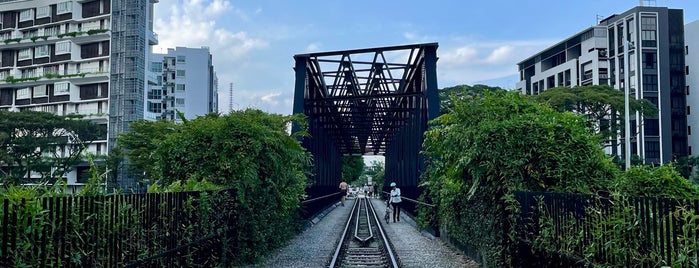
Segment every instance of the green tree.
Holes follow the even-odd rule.
[[[459,243],[472,246],[481,251],[489,266],[510,266],[507,248],[517,242],[509,240],[511,234],[505,232],[505,218],[518,208],[511,191],[520,190],[542,191],[593,192],[607,189],[608,182],[618,170],[600,148],[597,139],[590,134],[584,119],[571,113],[562,113],[540,104],[516,92],[486,92],[483,97],[465,98],[454,101],[454,109],[432,121],[433,127],[425,133],[424,152],[427,162],[426,170],[421,185],[425,187],[425,193],[437,206],[438,225],[447,231]],[[429,216],[429,212],[422,211],[421,215]]]
[[[538,101],[546,103],[558,111],[568,111],[578,113],[585,115],[589,126],[594,130],[594,133],[598,133],[603,143],[609,142],[610,146],[615,146],[616,136],[619,131],[624,129],[623,121],[624,117],[625,101],[624,92],[606,85],[590,85],[592,86],[559,87],[551,88],[533,97]],[[647,100],[643,99],[639,100],[630,97],[629,104],[631,113],[640,112],[640,114],[646,117],[652,117],[657,115],[658,108]]]
[[[382,184],[384,179],[384,163],[380,161],[375,160],[371,160],[370,165],[364,167],[364,176],[369,176],[371,177],[373,182],[378,184]]]
[[[114,150],[113,160],[109,163],[116,171],[119,166],[119,155],[122,154],[129,160],[128,168],[131,175],[139,182],[148,182],[152,183],[159,178],[160,170],[161,166],[153,164],[160,156],[156,154],[156,151],[166,138],[175,132],[177,126],[173,121],[167,120],[150,121],[146,120],[140,120],[134,122],[129,125],[131,132],[120,136],[118,144],[121,147]],[[123,150],[120,148],[128,148],[128,150]]]
[[[506,90],[499,87],[492,87],[485,85],[477,84],[472,86],[466,85],[459,85],[450,87],[446,87],[439,90],[440,108],[440,113],[443,114],[448,113],[451,108],[453,108],[454,103],[454,99],[472,98],[477,96],[481,96],[487,91],[504,91]]]
[[[699,179],[698,181],[697,175],[692,173],[695,168],[699,165],[699,157],[695,156],[688,156],[686,157],[682,157],[678,159],[674,165],[679,173],[685,178],[695,183],[695,184],[699,184]]]
[[[684,199],[699,199],[699,187],[692,184],[679,173],[675,168],[675,164],[671,163],[657,167],[653,167],[645,165],[633,166],[615,179],[613,183],[613,189],[624,195],[673,198]]]
[[[106,135],[106,129],[102,128],[88,120],[82,120],[81,116],[75,115],[62,116],[44,112],[28,111],[16,112],[0,111],[0,140],[2,148],[0,156],[0,165],[3,171],[4,183],[15,184],[37,182],[30,174],[39,174],[39,182],[52,181],[63,176],[81,159],[81,154],[89,143]]]
[[[132,132],[120,135],[119,139],[121,143],[129,161],[141,165],[158,184],[153,189],[200,189],[202,185],[207,189],[219,187],[235,191],[235,198],[223,213],[232,213],[230,226],[235,226],[235,235],[228,240],[235,249],[234,256],[244,256],[236,260],[249,261],[279,245],[294,234],[300,203],[304,197],[311,156],[296,139],[302,135],[306,135],[305,131],[288,134],[287,127],[293,122],[298,122],[305,130],[305,120],[302,115],[283,116],[265,113],[259,110],[249,109],[244,111],[236,111],[226,115],[212,114],[185,121],[180,124],[171,124],[164,122],[140,122],[132,127]]]
[[[342,177],[348,182],[353,185],[359,185],[359,179],[363,173],[364,169],[364,161],[362,156],[343,156],[342,171]]]

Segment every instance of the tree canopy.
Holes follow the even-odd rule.
[[[455,99],[451,111],[432,121],[433,127],[425,133],[424,152],[427,163],[422,185],[428,198],[437,205],[437,216],[441,227],[445,228],[458,242],[491,250],[483,255],[495,266],[508,266],[501,257],[502,243],[508,235],[503,232],[503,219],[507,214],[508,204],[512,204],[512,191],[519,190],[542,191],[589,192],[604,190],[617,170],[610,158],[606,156],[596,140],[589,132],[584,119],[577,115],[558,112],[516,92],[487,92],[481,97]]]
[[[458,99],[471,98],[478,96],[482,96],[486,91],[506,91],[499,87],[493,87],[481,84],[477,84],[472,86],[468,85],[459,85],[450,87],[446,87],[439,90],[440,108],[440,114],[444,114],[448,112],[454,105],[454,99]]]
[[[2,171],[3,183],[14,184],[52,181],[70,171],[73,166],[79,162],[86,145],[97,139],[103,139],[106,134],[106,129],[102,128],[88,120],[83,120],[81,116],[75,115],[62,116],[44,112],[28,111],[14,112],[0,111],[0,166]]]
[[[538,101],[546,103],[558,111],[568,111],[586,115],[589,126],[605,141],[616,137],[618,131],[625,129],[622,123],[624,118],[625,102],[624,92],[606,85],[590,85],[592,86],[559,87],[551,88],[533,97]],[[649,101],[644,99],[638,100],[634,98],[629,98],[630,113],[640,112],[642,116],[651,117],[657,115],[658,108]]]
[[[351,184],[356,184],[362,175],[364,171],[364,161],[362,156],[343,156],[342,167],[342,176],[345,180]]]

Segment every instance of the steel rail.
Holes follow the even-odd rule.
[[[360,200],[359,210],[361,210],[362,206],[365,208],[366,219],[366,223],[369,230],[369,234],[368,236],[363,238],[359,237],[360,219],[362,217],[356,217],[354,236],[354,238],[362,242],[365,242],[374,237],[372,229],[371,221],[369,215],[369,208],[367,204],[368,202],[365,198],[361,198]]]
[[[398,263],[395,256],[394,257],[393,251],[386,235],[383,229],[382,224],[378,223],[380,222],[373,205],[373,203],[369,202],[369,204],[373,213],[374,218],[377,223],[377,227],[382,240],[384,242],[384,246],[386,251],[389,256],[390,262],[393,268],[398,268]]]
[[[349,218],[346,223],[344,229],[333,256],[330,264],[329,267],[335,267],[341,250],[344,243],[347,232],[351,223],[351,220],[354,214],[354,210],[357,205],[358,202],[354,202],[352,209],[350,213]]]

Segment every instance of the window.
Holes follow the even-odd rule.
[[[42,18],[49,17],[50,15],[50,6],[44,6],[40,7],[37,7],[36,12],[36,18]]]
[[[163,68],[162,63],[163,62],[151,62],[151,72],[162,73]]]
[[[70,92],[70,84],[67,82],[59,82],[54,84],[54,95],[62,95],[69,94]]]
[[[686,95],[690,95],[690,86],[688,85],[684,86],[686,87]]]
[[[657,76],[655,75],[643,75],[643,91],[651,91],[656,92],[658,89],[658,85]]]
[[[657,63],[657,57],[656,53],[649,52],[645,52],[644,54],[643,52],[643,65],[645,69],[656,69]]]
[[[59,31],[59,27],[57,26],[52,26],[54,27],[50,27],[44,28],[44,35],[47,36],[54,36],[58,35]]]
[[[175,106],[184,106],[185,104],[185,99],[183,98],[176,98],[175,101],[176,101]]]
[[[689,66],[685,66],[685,75],[689,75]]]
[[[686,114],[689,115],[691,114],[691,111],[690,106],[687,106],[686,109]]]
[[[659,120],[657,119],[650,119],[646,118],[645,120],[644,118],[644,131],[645,135],[652,136],[657,136],[660,134],[659,127]]]
[[[63,14],[72,12],[72,2],[68,1],[66,2],[58,3],[56,8],[57,10],[56,14]]]
[[[176,84],[176,90],[179,91],[185,91],[185,85],[183,84]]]
[[[642,45],[649,47],[655,47],[657,43],[656,40],[657,40],[656,31],[657,21],[656,17],[647,16],[643,16],[641,19],[641,35]]]
[[[148,92],[148,99],[161,99],[162,97],[162,90],[158,89],[153,89]]]
[[[162,111],[162,103],[154,103],[149,101],[148,104],[148,111],[150,112],[157,113],[161,113]]]
[[[646,30],[642,31],[642,40],[656,40],[656,31],[652,30]]]
[[[16,95],[16,99],[28,99],[31,97],[31,93],[30,88],[20,88],[22,89],[18,89]]]
[[[179,55],[181,56],[177,56],[177,58],[176,58],[178,63],[185,63],[185,56],[183,55]]]
[[[69,41],[60,41],[62,42],[57,42],[55,46],[55,54],[63,54],[70,53],[71,51],[71,42]]]
[[[655,96],[644,96],[644,99],[648,100],[651,103],[657,107],[658,105],[658,98]]]
[[[647,16],[643,16],[641,19],[641,29],[644,30],[655,30],[656,28],[656,17]]]
[[[39,46],[35,48],[35,58],[44,57],[48,57],[50,53],[49,54],[49,49],[48,45],[42,45],[44,46]]]
[[[18,60],[24,60],[31,59],[32,55],[32,49],[30,48],[27,48],[19,50],[18,55]]]
[[[176,72],[176,76],[180,77],[184,77],[185,75],[185,70],[177,70]]]
[[[646,159],[651,158],[659,158],[660,156],[660,147],[659,142],[655,141],[656,142],[645,142],[645,157]]]
[[[33,89],[33,96],[34,98],[41,97],[45,97],[48,95],[47,92],[46,85],[42,85],[38,86],[35,86]]]
[[[33,11],[32,9],[28,9],[20,12],[19,16],[19,20],[20,22],[25,21],[33,20]]]

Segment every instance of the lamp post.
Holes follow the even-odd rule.
[[[629,84],[629,41],[624,39],[624,95],[625,129],[625,166],[627,171],[630,167],[631,163],[631,145],[630,138],[631,133],[630,129],[629,92],[630,91]]]

